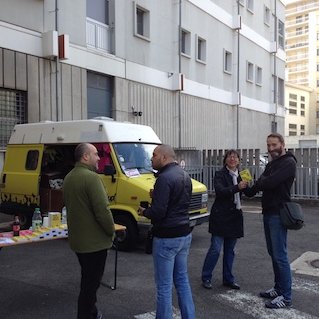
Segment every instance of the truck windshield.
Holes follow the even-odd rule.
[[[153,172],[151,161],[151,156],[152,158],[153,151],[157,145],[155,144],[130,143],[129,143],[114,143],[113,146],[120,165],[122,169],[126,174],[130,171],[130,172],[134,171],[140,174]]]

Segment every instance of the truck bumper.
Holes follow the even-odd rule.
[[[208,211],[207,213],[197,214],[196,213],[191,215],[190,218],[190,226],[192,227],[203,224],[204,223],[208,222],[210,213]]]

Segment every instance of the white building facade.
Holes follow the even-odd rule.
[[[163,142],[179,149],[265,148],[265,137],[272,131],[284,132],[284,85],[285,67],[284,34],[285,8],[280,0],[121,0],[74,0],[2,0],[0,14],[0,143],[3,151],[14,123],[82,119],[98,116],[108,116],[120,121],[128,121],[152,126]],[[58,47],[57,35],[66,35],[61,40]]]

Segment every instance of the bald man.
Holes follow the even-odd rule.
[[[99,176],[96,172],[99,160],[98,152],[94,145],[87,143],[82,143],[76,147],[74,155],[76,162],[75,166],[69,174],[64,178],[63,189],[64,200],[67,210],[67,216],[69,239],[69,243],[71,248],[76,254],[81,267],[81,287],[78,299],[78,319],[99,319],[103,318],[102,314],[97,310],[96,303],[97,298],[96,293],[99,287],[104,271],[104,268],[107,255],[107,251],[112,245],[115,229],[112,214],[109,208],[108,197],[102,182]]]
[[[192,238],[188,211],[192,193],[192,183],[190,178],[186,172],[176,163],[174,150],[168,145],[159,145],[154,149],[152,160],[152,167],[156,170],[158,170],[157,177],[153,192],[151,206],[147,209],[139,208],[139,214],[144,216],[150,219],[153,226],[153,251],[154,271],[155,281],[157,289],[157,300],[156,319],[171,319],[173,314],[172,311],[172,292],[173,282],[177,291],[180,310],[183,319],[190,319],[195,318],[195,309],[188,277],[187,266],[188,256]]]

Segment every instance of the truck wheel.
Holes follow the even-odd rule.
[[[135,248],[136,244],[137,244],[138,232],[136,222],[132,220],[130,216],[122,214],[117,214],[115,213],[113,217],[114,217],[114,223],[122,225],[126,227],[126,235],[124,236],[120,236],[118,239],[118,250],[123,251],[130,251]]]
[[[32,214],[25,214],[19,213],[21,214],[18,214],[20,222],[20,227],[22,230],[29,229],[31,227],[32,223]]]

